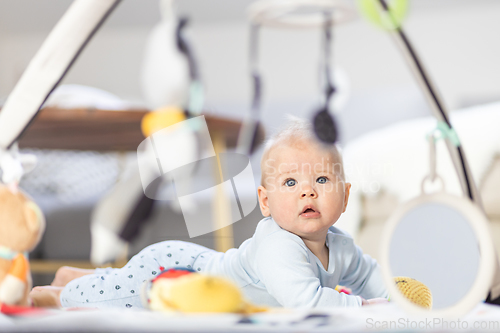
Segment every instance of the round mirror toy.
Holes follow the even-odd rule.
[[[435,171],[435,141],[433,136],[429,138],[430,144],[430,174],[424,178],[420,196],[398,207],[386,224],[382,239],[381,258],[382,271],[392,300],[396,301],[407,312],[428,317],[452,317],[457,318],[465,314],[486,298],[492,283],[495,267],[495,252],[489,229],[488,221],[481,209],[468,198],[445,193],[445,184]],[[440,185],[441,189],[432,193],[428,193],[428,186]],[[408,277],[394,280],[395,276]],[[422,296],[417,298],[411,294]]]

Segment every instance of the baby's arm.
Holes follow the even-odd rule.
[[[388,292],[385,286],[379,266],[375,260],[368,255],[362,253],[361,249],[353,243],[352,239],[349,238],[349,243],[347,246],[345,266],[342,273],[340,284],[350,287],[352,290],[353,294],[359,295],[366,299],[381,298],[388,298]]]
[[[260,278],[270,295],[274,297],[283,307],[335,307],[358,306],[362,306],[362,298],[358,296],[348,295],[338,292],[332,288],[326,287],[322,287],[319,279],[311,267],[317,263],[310,263],[308,253],[304,246],[292,239],[281,237],[277,239],[275,237],[264,240],[257,251],[256,258],[256,269]]]

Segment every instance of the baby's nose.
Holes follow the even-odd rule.
[[[309,185],[305,185],[301,190],[301,198],[305,198],[310,197],[314,198],[317,197],[317,194],[313,187],[312,187]]]

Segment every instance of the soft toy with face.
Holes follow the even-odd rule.
[[[38,243],[42,235],[45,228],[45,221],[42,213],[39,207],[30,199],[20,191],[14,191],[0,183],[0,303],[11,305],[17,305],[28,306],[28,294],[32,287],[31,276],[27,256],[27,252],[33,249]]]

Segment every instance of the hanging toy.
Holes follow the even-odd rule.
[[[161,0],[159,3],[161,16],[161,20],[153,29],[146,44],[143,61],[141,76],[141,85],[144,97],[148,105],[151,110],[166,106],[177,106],[182,107],[189,98],[189,86],[190,82],[189,71],[189,65],[184,53],[179,49],[178,36],[180,25],[179,17],[176,14],[173,0]]]
[[[405,0],[394,0],[389,3],[384,0],[359,0],[358,3],[363,14],[372,22],[387,29],[394,38],[422,90],[430,106],[432,111],[438,122],[443,123],[452,131],[454,130],[453,126],[449,119],[449,113],[431,79],[424,65],[403,29],[402,24],[402,20],[407,9],[407,5]],[[458,140],[453,141],[448,138],[446,144],[458,176],[463,193],[482,209],[482,204],[479,191],[475,183],[465,154],[461,142]],[[500,304],[500,261],[496,257],[495,270],[495,276],[488,296],[486,302],[492,304]]]
[[[424,65],[403,29],[402,22],[407,10],[407,5],[406,0],[395,0],[388,2],[384,0],[359,0],[358,4],[362,13],[372,22],[388,30],[394,38],[423,92],[434,114],[438,121],[443,122],[451,129],[454,129],[449,119],[448,112]],[[460,142],[456,144],[448,140],[446,142],[456,169],[464,193],[481,207],[482,205],[478,190],[472,178],[469,166]]]
[[[146,100],[153,110],[144,116],[141,123],[141,130],[146,138],[165,128],[179,123],[201,113],[203,105],[203,91],[193,53],[183,35],[183,30],[187,24],[187,19],[176,17],[173,0],[161,0],[160,5],[162,20],[153,30],[146,48],[142,76],[142,84]],[[163,182],[170,181],[167,177],[158,180],[145,191],[138,164],[134,163],[113,188],[98,204],[93,212],[91,224],[92,245],[91,250],[91,259],[94,264],[99,265],[115,260],[125,252],[127,243],[135,239],[151,215],[156,200],[170,200],[176,202],[173,197],[160,198],[159,190]],[[161,132],[165,140],[176,143],[176,147],[182,147],[171,162],[180,164],[184,161],[189,163],[198,159],[201,151],[200,142],[196,134],[196,125],[173,133]],[[173,210],[178,206],[172,205]]]
[[[390,12],[390,16],[382,14],[380,8],[380,4],[378,0],[357,0],[358,7],[363,15],[371,22],[381,28],[388,30],[393,30],[397,29],[401,26],[403,21],[407,14],[408,10],[408,0],[392,0],[388,2],[387,7],[388,12]]]
[[[187,119],[184,111],[177,107],[164,107],[155,110],[149,113],[144,116],[141,122],[141,129],[144,136],[147,137],[156,132],[170,126]]]
[[[252,139],[255,132],[251,132],[252,125],[257,123],[259,118],[260,98],[262,84],[257,66],[257,41],[259,26],[264,25],[272,27],[297,28],[316,28],[321,27],[323,30],[322,75],[321,79],[324,86],[324,97],[323,106],[315,112],[312,122],[315,133],[322,142],[330,144],[335,143],[338,138],[338,129],[330,110],[330,104],[336,89],[332,83],[330,62],[331,26],[352,20],[355,16],[351,8],[340,1],[322,0],[292,0],[288,1],[276,0],[260,0],[253,3],[249,7],[250,21],[252,22],[250,52],[250,65],[253,82],[254,94],[251,113],[246,121],[250,130],[242,131],[239,142],[242,146],[251,148]]]
[[[324,34],[323,47],[323,65],[325,92],[324,106],[314,115],[313,124],[314,130],[318,138],[323,142],[329,144],[334,144],[338,138],[338,130],[333,117],[329,111],[329,106],[331,98],[335,91],[331,77],[330,65],[331,49],[331,27],[333,23],[331,18],[332,16],[330,12],[325,12]]]

